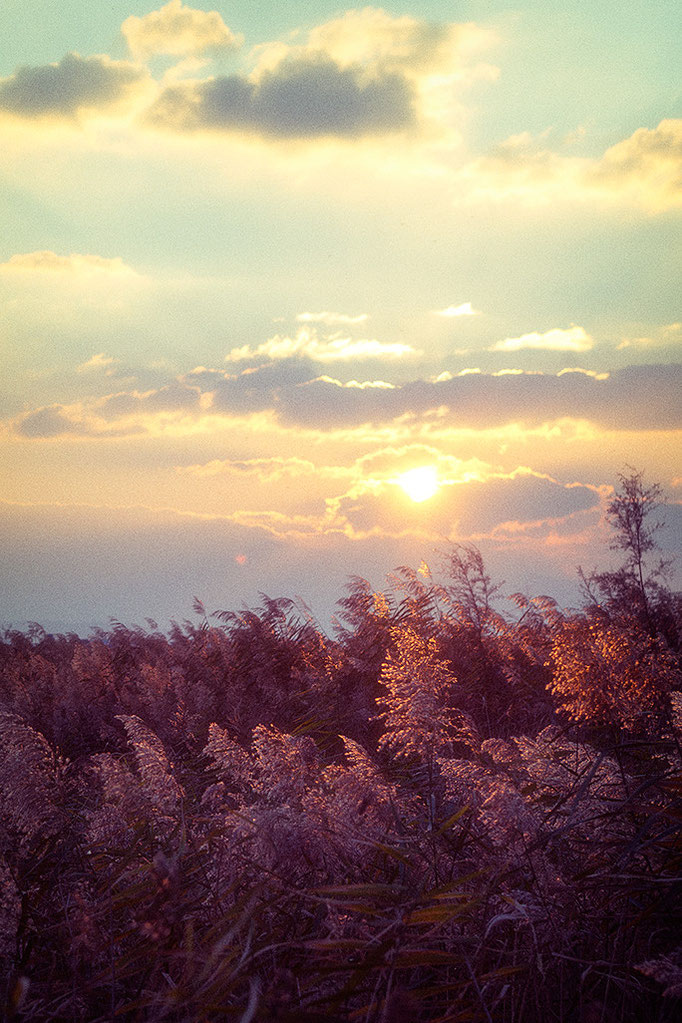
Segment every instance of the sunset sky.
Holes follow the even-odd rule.
[[[195,594],[212,610],[257,604],[259,594],[301,596],[324,623],[352,573],[381,588],[394,567],[437,562],[448,540],[475,543],[507,592],[550,593],[564,603],[578,600],[576,569],[612,566],[603,514],[619,472],[632,465],[663,486],[668,503],[661,543],[671,552],[682,538],[682,96],[679,69],[682,35],[678,0],[470,0],[404,0],[348,9],[333,0],[232,0],[199,6],[138,0],[4,0],[0,9],[0,346],[1,548],[0,627],[38,621],[52,629],[189,618]]]

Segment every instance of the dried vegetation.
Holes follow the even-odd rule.
[[[202,617],[169,632],[116,627],[88,638],[9,632],[0,646],[0,991],[5,1018],[25,1021],[307,1021],[544,1023],[548,1021],[673,1023],[682,1006],[682,737],[681,598],[629,560],[619,574],[586,577],[585,608],[565,613],[549,599],[515,596],[515,613],[502,615],[478,550],[453,546],[437,583],[427,568],[400,570],[382,595],[356,579],[344,599],[334,640],[324,635],[303,608],[288,600],[267,600],[256,610]]]

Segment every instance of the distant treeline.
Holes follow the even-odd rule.
[[[333,637],[324,634],[300,603],[264,597],[258,609],[207,614],[197,601],[198,619],[170,629],[114,627],[83,638],[47,635],[40,628],[6,633],[0,645],[0,995],[4,1019],[25,1021],[251,1021],[405,1023],[460,1021],[615,1023],[671,1023],[680,1018],[682,996],[682,595],[670,592],[656,546],[658,487],[646,487],[640,472],[624,476],[608,511],[621,564],[611,572],[582,574],[584,606],[567,612],[547,597],[513,596],[509,614],[475,547],[454,545],[443,553],[439,570],[399,568],[382,594],[355,578],[342,600]]]

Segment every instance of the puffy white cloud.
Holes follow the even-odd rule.
[[[471,302],[467,302],[457,305],[453,305],[441,310],[434,311],[434,315],[446,318],[455,318],[465,316],[477,315],[478,311],[473,308]]]
[[[225,358],[229,362],[288,359],[294,357],[301,357],[324,363],[371,359],[398,359],[419,354],[417,350],[406,344],[381,342],[375,339],[353,339],[349,337],[329,336],[321,339],[313,329],[304,327],[293,337],[276,335],[260,345],[253,347],[247,345],[232,349]]]
[[[171,0],[166,5],[141,17],[130,16],[122,23],[121,30],[131,52],[138,59],[145,59],[156,54],[164,54],[182,57],[200,55],[207,52],[233,49],[241,45],[243,37],[232,32],[217,11],[208,12],[183,5],[182,0]]]
[[[367,381],[358,381],[354,379],[343,382],[335,378],[325,375],[323,375],[305,383],[315,384],[318,381],[325,383],[329,383],[337,387],[363,390],[370,389],[377,389],[390,390],[395,389],[396,385],[386,381],[381,380]]]
[[[514,352],[523,349],[539,349],[543,350],[581,352],[589,351],[594,345],[593,339],[580,327],[574,325],[567,329],[553,328],[543,333],[531,332],[515,338],[508,338],[498,342],[491,347],[492,351]]]

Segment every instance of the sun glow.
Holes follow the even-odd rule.
[[[434,496],[440,486],[436,469],[430,465],[412,469],[402,474],[397,481],[402,488],[412,501],[419,503],[427,500]]]

